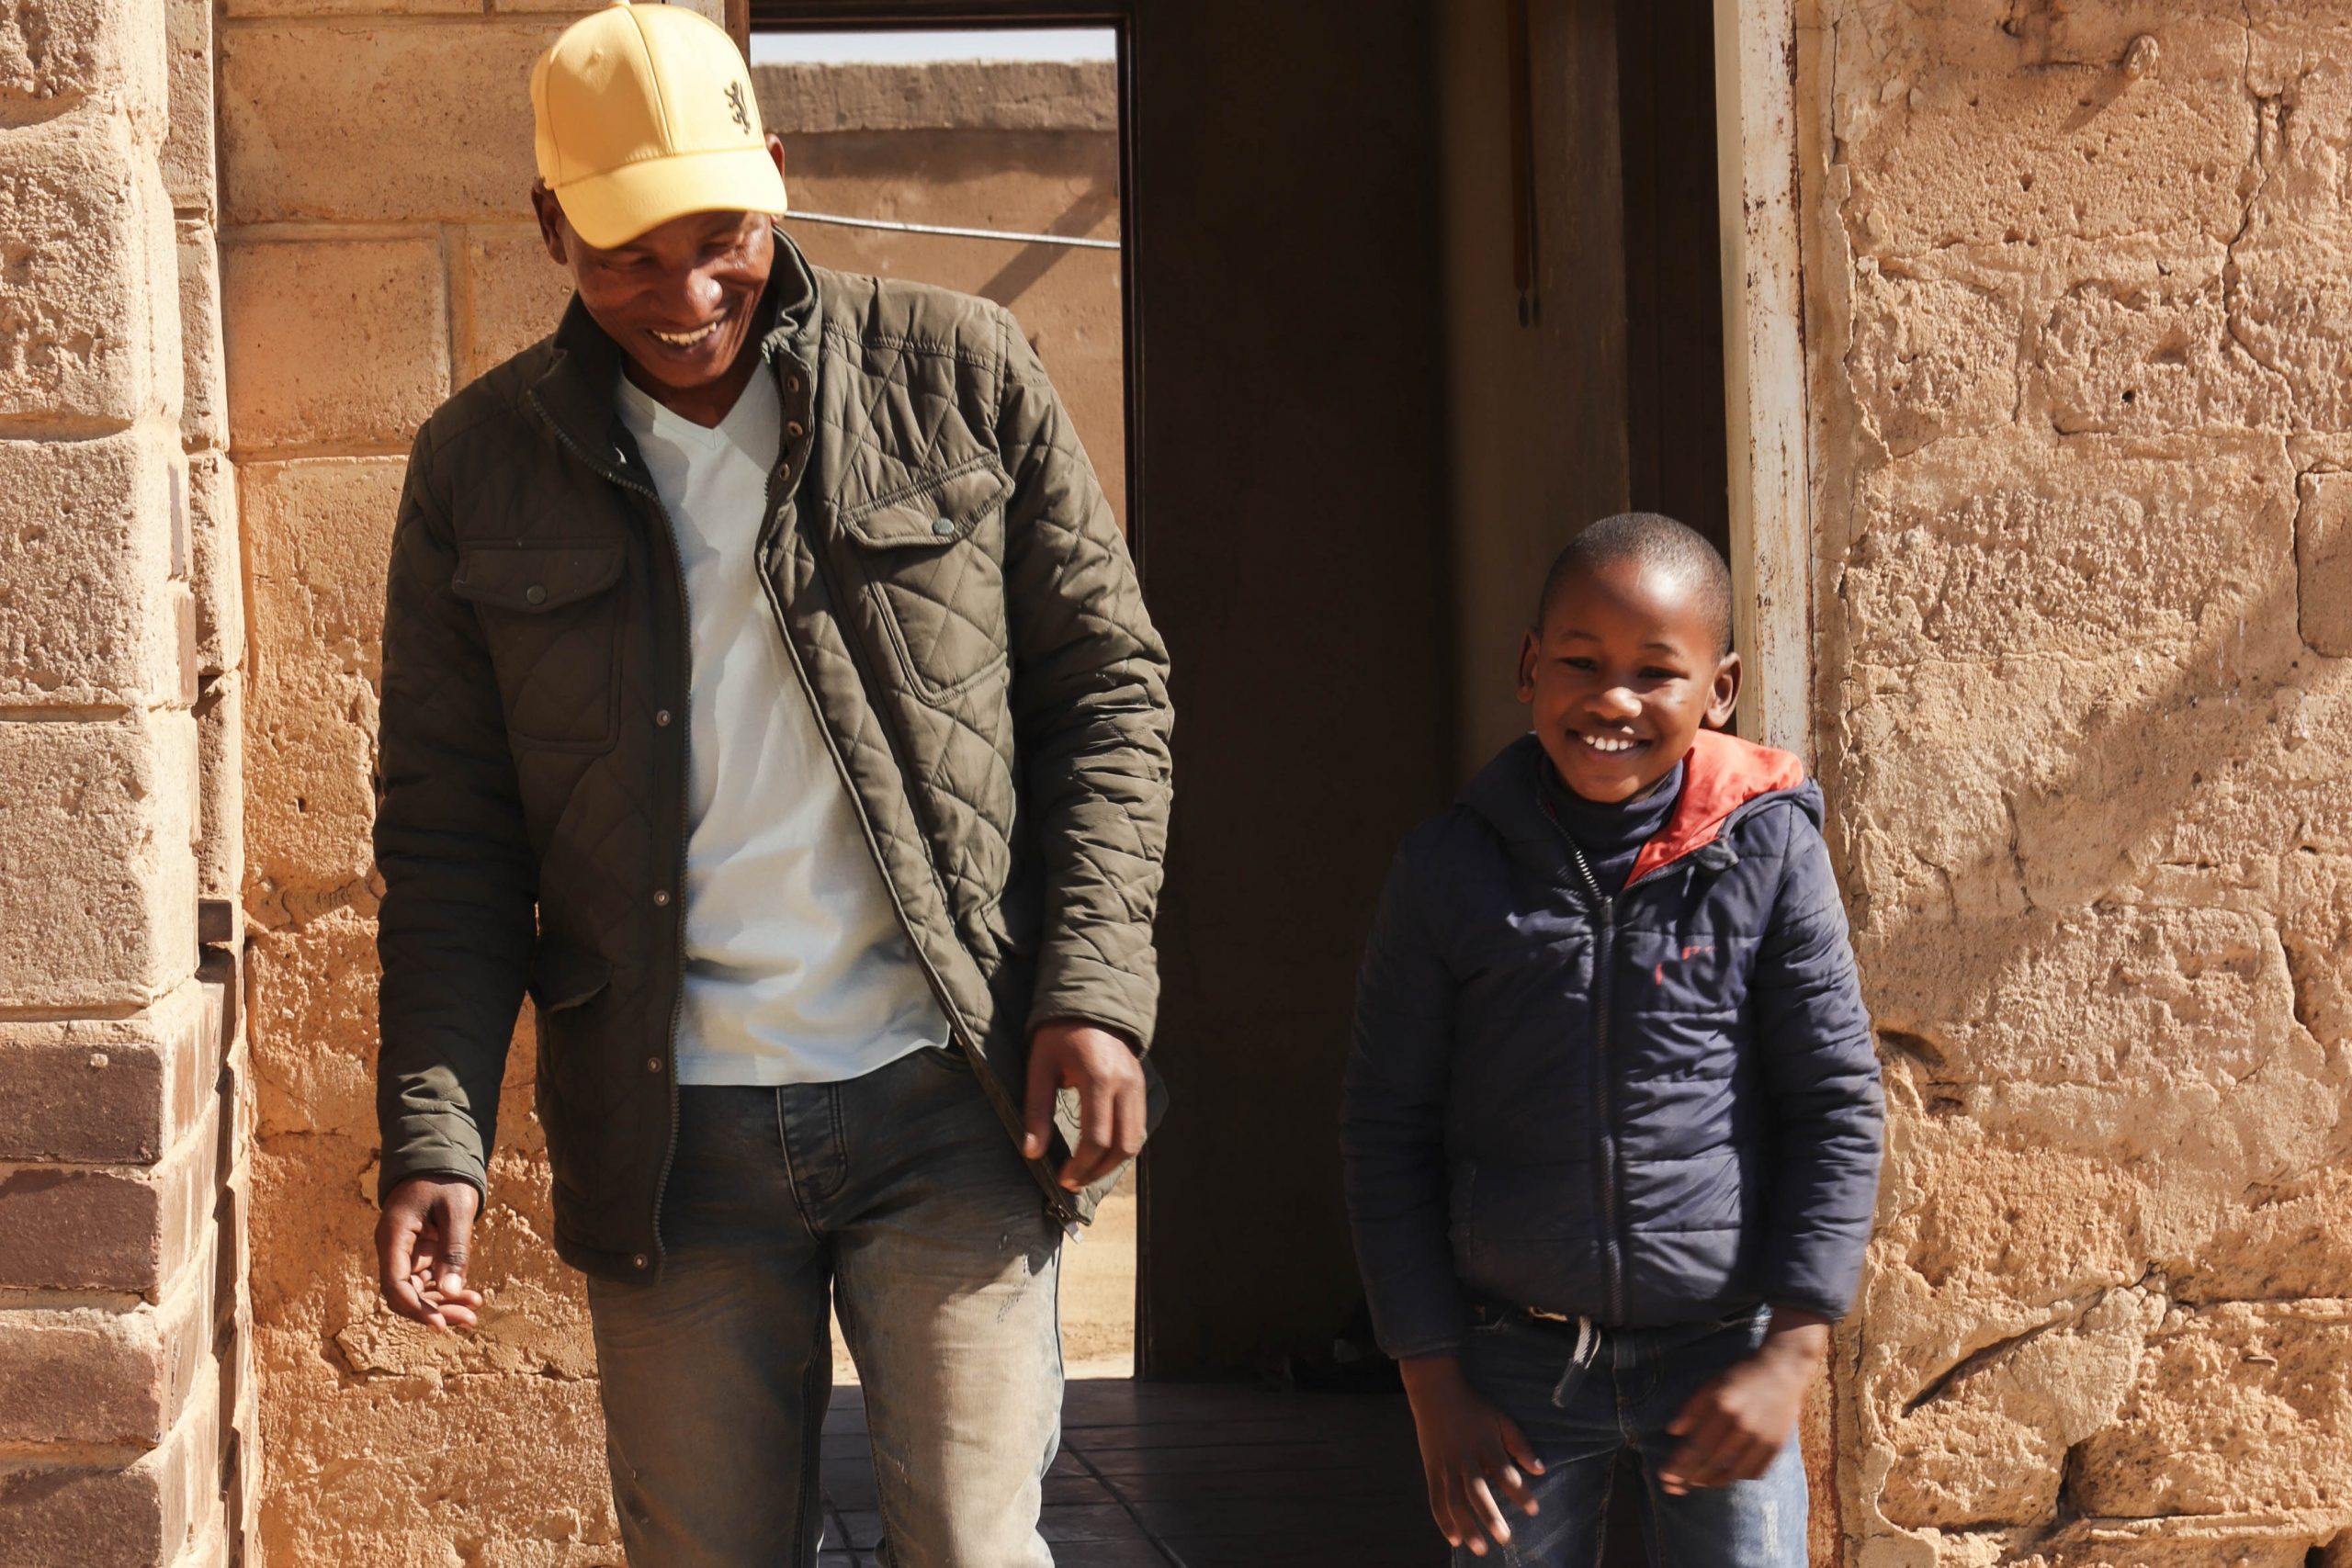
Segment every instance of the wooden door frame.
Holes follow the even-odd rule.
[[[1815,686],[1812,427],[1803,315],[1798,0],[1715,0],[1715,55],[1731,558],[1736,588],[1736,640],[1745,653],[1746,677],[1738,720],[1742,734],[1814,760]]]
[[[1819,582],[1816,522],[1839,503],[1819,487],[1829,472],[1831,446],[1813,389],[1804,316],[1809,300],[1821,311],[1831,276],[1806,277],[1804,243],[1810,232],[1822,270],[1833,274],[1843,262],[1805,218],[1824,197],[1822,51],[1808,0],[1714,0],[1720,231],[1724,304],[1726,429],[1737,638],[1748,660],[1739,717],[1742,734],[1800,754],[1814,770],[1832,702],[1824,700],[1816,629]],[[1823,1464],[1830,1482],[1814,1528],[1841,1543],[1856,1392],[1844,1358],[1834,1355],[1826,1389],[1805,1413],[1808,1457]]]
[[[1714,0],[1715,49],[1731,562],[1738,591],[1736,636],[1748,659],[1739,727],[1748,736],[1813,758],[1815,696],[1813,429],[1804,344],[1797,0]],[[1147,553],[1144,419],[1146,343],[1136,266],[1148,207],[1138,184],[1135,151],[1141,118],[1132,56],[1138,0],[725,0],[730,27],[750,28],[1105,26],[1118,33],[1123,293],[1130,545],[1141,570]]]

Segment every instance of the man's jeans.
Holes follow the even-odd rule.
[[[1569,1337],[1508,1318],[1472,1328],[1459,1354],[1467,1382],[1517,1422],[1546,1468],[1532,1483],[1540,1511],[1532,1518],[1505,1505],[1512,1540],[1482,1561],[1457,1548],[1454,1564],[1524,1564],[1528,1568],[1588,1568],[1600,1560],[1611,1478],[1621,1449],[1635,1450],[1645,1493],[1645,1533],[1654,1568],[1805,1568],[1807,1487],[1798,1447],[1792,1436],[1763,1478],[1668,1496],[1656,1477],[1680,1442],[1666,1427],[1700,1387],[1760,1346],[1768,1315],[1760,1310],[1726,1321],[1661,1329],[1606,1331],[1589,1368],[1574,1369]]]
[[[817,1464],[831,1387],[828,1303],[834,1304],[863,1383],[888,1562],[899,1568],[1049,1568],[1051,1557],[1036,1530],[1043,1477],[1057,1447],[1062,1374],[1057,1311],[1058,1231],[1046,1217],[1042,1195],[961,1057],[923,1050],[861,1078],[831,1085],[681,1089],[676,1150],[662,1213],[667,1268],[654,1282],[589,1282],[616,1506],[632,1568],[763,1568],[813,1564],[822,1526]]]

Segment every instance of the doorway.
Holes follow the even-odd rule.
[[[1307,0],[749,0],[755,25],[1108,26],[1119,36],[1127,524],[1175,663],[1177,811],[1159,932],[1164,986],[1158,1053],[1172,1109],[1145,1157],[1139,1204],[1136,1370],[1144,1380],[1223,1379],[1298,1389],[1364,1360],[1332,1130],[1361,939],[1396,842],[1521,724],[1507,673],[1536,578],[1575,525],[1629,506],[1667,510],[1730,545],[1713,8],[1702,0],[1443,0],[1408,7]],[[1383,1544],[1411,1562],[1426,1522],[1407,1518]]]
[[[1126,521],[1156,618],[1173,650],[1178,791],[1159,932],[1163,983],[1159,1055],[1172,1109],[1142,1163],[1135,1364],[1145,1378],[1291,1377],[1345,1359],[1358,1298],[1331,1133],[1362,934],[1396,842],[1520,724],[1507,673],[1533,582],[1573,525],[1629,506],[1662,507],[1729,543],[1713,13],[1705,0],[1454,0],[1386,8],[1333,0],[746,0],[753,30],[1028,26],[1112,28],[1118,47]],[[1521,319],[1520,262],[1536,296]]]
[[[813,263],[836,271],[933,284],[985,298],[1012,310],[1048,370],[1124,529],[1131,529],[1117,31],[1104,27],[849,28],[756,28],[749,51],[763,124],[785,140],[791,208],[781,224]],[[1067,1368],[1071,1379],[1127,1378],[1135,1371],[1137,1199],[1132,1172],[1064,1254],[1060,1285]],[[857,1375],[836,1330],[835,1381],[854,1383]]]

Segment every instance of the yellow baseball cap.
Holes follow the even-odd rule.
[[[536,63],[530,83],[537,170],[579,235],[597,249],[618,247],[673,218],[707,211],[784,212],[787,205],[784,181],[768,151],[746,62],[725,30],[684,6],[615,2],[569,27]]]

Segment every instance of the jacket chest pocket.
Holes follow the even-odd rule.
[[[891,650],[910,686],[925,702],[947,705],[1008,667],[1008,646],[1001,561],[1001,508],[1012,482],[996,463],[985,457],[933,477],[877,504],[843,513],[840,521],[864,602],[859,611]]]
[[[1627,931],[1623,952],[1630,1010],[1652,1014],[1721,1019],[1738,1015],[1744,999],[1755,946],[1755,940],[1719,932],[1657,931]]]
[[[528,542],[463,546],[452,591],[476,606],[502,692],[510,739],[536,746],[590,751],[609,748],[616,739],[618,709],[617,646],[622,626],[616,586],[623,574],[626,550],[618,542]]]

